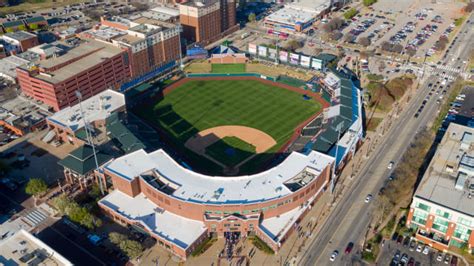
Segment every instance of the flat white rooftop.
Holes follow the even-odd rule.
[[[293,2],[285,5],[285,7],[269,15],[265,19],[270,21],[293,25],[299,23],[305,23],[318,16],[331,5],[329,0],[302,0],[304,1]]]
[[[0,265],[4,265],[8,266],[12,265],[45,265],[49,266],[68,265],[73,265],[72,263],[40,240],[23,229],[18,231],[12,236],[4,240],[0,241]]]
[[[114,191],[99,201],[99,203],[115,211],[128,219],[139,222],[144,226],[154,233],[167,240],[174,243],[184,249],[186,249],[207,230],[203,222],[184,218],[159,208],[142,194],[140,194],[133,198],[117,190]]]
[[[9,56],[2,59],[0,59],[0,75],[3,75],[10,78],[14,82],[17,76],[16,68],[19,66],[25,65],[31,62],[27,60],[13,55]]]
[[[308,205],[298,207],[283,214],[278,216],[276,216],[263,220],[260,225],[260,229],[268,235],[275,243],[279,243],[281,238],[284,237],[299,218],[306,210],[310,206]],[[316,197],[321,193],[322,187],[309,201],[309,203],[313,202]]]
[[[210,204],[242,204],[263,201],[283,197],[293,192],[283,183],[297,176],[304,171],[309,172],[317,178],[325,168],[334,161],[333,157],[314,151],[306,155],[296,152],[291,153],[282,163],[266,171],[253,175],[232,177],[210,176],[197,173],[180,165],[164,151],[160,149],[151,153],[139,150],[116,159],[104,168],[125,179],[130,180],[152,170],[173,186],[175,190],[169,195],[182,200]]]
[[[461,160],[469,156],[474,156],[474,142],[472,137],[474,134],[474,128],[471,128],[457,124],[451,123],[448,128],[420,183],[414,196],[470,216],[474,216],[474,198],[471,197],[469,186],[474,184],[474,176],[469,168],[474,167],[474,162],[464,159],[465,164],[461,166]],[[464,175],[464,179],[459,179]]]
[[[100,120],[104,120],[112,113],[125,106],[125,98],[123,94],[109,89],[87,99],[82,102],[82,107],[86,119],[88,123]],[[76,131],[84,126],[84,122],[82,118],[79,104],[74,105],[74,106],[66,108],[57,112],[53,115],[47,118],[52,122],[71,129],[71,130]]]

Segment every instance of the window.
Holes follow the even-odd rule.
[[[448,221],[445,220],[438,217],[435,217],[434,222],[432,228],[438,231],[445,233],[447,232],[448,224],[449,224]]]
[[[436,215],[442,217],[443,217],[447,219],[451,219],[452,215],[448,212],[445,212],[439,209],[436,209]]]
[[[457,225],[454,232],[453,236],[456,238],[460,239],[464,241],[468,241],[469,237],[471,233],[471,230],[470,230],[466,227],[459,225]]]
[[[412,220],[417,223],[423,225],[425,225],[427,220],[428,214],[425,212],[421,211],[417,209],[415,209],[413,218]]]
[[[457,223],[460,224],[465,225],[463,226],[471,227],[472,223],[473,222],[469,219],[463,218],[464,217],[459,217]]]
[[[418,208],[428,212],[430,211],[430,207],[429,206],[419,202],[417,202],[415,206],[417,207],[415,208]]]

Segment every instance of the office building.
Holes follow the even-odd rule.
[[[448,128],[431,161],[413,197],[406,225],[416,230],[415,238],[441,251],[446,251],[451,245],[462,249],[465,245],[470,251],[474,246],[474,200],[472,196],[474,192],[474,129],[459,124],[451,123]]]

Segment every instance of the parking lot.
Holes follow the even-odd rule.
[[[379,265],[430,265],[434,266],[439,265],[461,265],[460,260],[456,257],[454,258],[449,254],[439,252],[433,249],[428,246],[416,241],[415,239],[412,240],[408,237],[395,240],[386,240],[382,247],[379,261],[378,262]]]

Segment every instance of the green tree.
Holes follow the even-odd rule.
[[[32,30],[37,30],[39,28],[38,24],[34,23],[30,24],[29,23],[29,28]]]
[[[132,240],[124,240],[126,241],[122,241],[119,246],[122,251],[130,258],[135,258],[139,256],[142,252],[143,248],[141,244],[139,242]]]
[[[368,6],[372,5],[378,1],[376,0],[363,0],[363,2],[364,6]]]
[[[27,30],[27,27],[24,25],[19,25],[18,28],[18,30],[25,31]]]
[[[47,184],[46,183],[43,179],[37,178],[32,178],[34,179],[30,179],[25,188],[25,191],[27,194],[35,196],[35,197],[40,195],[46,192],[48,188]]]
[[[348,20],[349,19],[353,18],[358,12],[355,8],[352,8],[350,9],[343,14],[344,18]]]
[[[250,13],[248,17],[248,21],[251,22],[252,22],[256,21],[256,17],[255,13]]]
[[[128,239],[126,235],[115,232],[111,232],[110,234],[109,232],[109,238],[110,242],[116,245],[118,245],[122,242]]]
[[[6,33],[10,33],[14,32],[14,29],[12,28],[7,28],[6,31]]]
[[[61,194],[61,195],[53,199],[52,203],[55,208],[62,214],[66,214],[68,209],[71,204],[71,200],[64,194]]]

